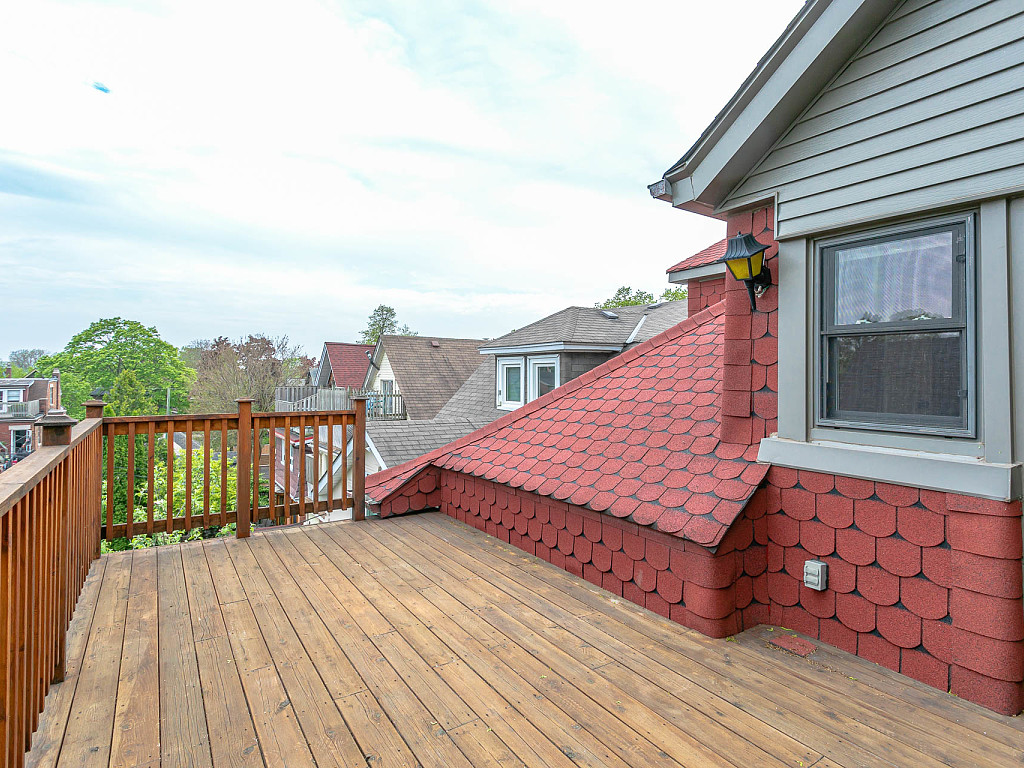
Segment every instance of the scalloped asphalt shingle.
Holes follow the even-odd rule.
[[[618,517],[711,547],[718,544],[764,478],[769,466],[756,463],[757,446],[720,441],[724,302],[703,311],[488,426],[414,461],[367,478],[367,493],[372,501],[380,502],[428,466],[457,471]]]

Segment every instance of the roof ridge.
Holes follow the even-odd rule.
[[[715,304],[683,320],[676,325],[638,345],[615,356],[593,369],[540,397],[455,441],[419,457],[419,464],[414,464],[408,468],[425,466],[473,441],[489,435],[572,393],[643,355],[678,338],[686,333],[713,321],[724,312],[725,298]],[[401,473],[406,464],[402,464],[379,473],[382,482],[389,480]]]

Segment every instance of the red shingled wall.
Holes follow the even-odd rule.
[[[767,620],[767,606],[753,607],[753,580],[746,570],[744,549],[752,542],[753,526],[749,520],[738,522],[715,553],[704,547],[619,518],[449,470],[440,471],[440,508],[443,512],[659,614],[713,637],[725,637]],[[751,569],[764,571],[764,557],[756,558],[761,564],[751,563]]]
[[[698,312],[721,301],[725,292],[725,276],[703,280],[692,280],[687,285],[688,315],[692,316]]]
[[[1010,715],[1021,710],[1024,673],[1024,617],[1021,562],[1021,502],[1005,503],[844,477],[773,467],[755,506],[768,514],[754,523],[758,542],[766,541],[766,589],[759,596],[770,604],[770,622],[792,628],[936,687]],[[829,589],[819,593],[801,586],[803,562],[816,557],[829,564]]]

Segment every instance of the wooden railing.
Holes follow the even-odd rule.
[[[365,497],[365,408],[359,399],[355,409],[346,411],[251,413],[251,400],[239,400],[239,413],[165,416],[113,417],[104,419],[104,504],[102,536],[106,540],[236,525],[236,536],[244,537],[261,521],[297,521],[309,514],[351,509],[353,520],[363,520]],[[317,460],[324,457],[324,472],[308,478],[306,454],[310,449]],[[352,442],[352,491],[348,487],[348,442]],[[336,480],[342,481],[339,494],[335,495]]]
[[[298,519],[305,514],[350,508],[353,520],[363,520],[365,477],[365,405],[358,399],[354,410],[305,413],[251,413],[252,400],[240,400],[237,414],[102,418],[104,403],[87,402],[87,418],[78,424],[61,411],[51,412],[36,423],[42,427],[42,447],[0,477],[0,768],[21,768],[50,683],[63,680],[67,628],[91,564],[100,554],[101,540],[218,527],[235,522],[237,537],[249,536],[254,521]],[[274,467],[278,436],[285,445],[298,445],[299,493],[293,497],[289,462],[282,462],[283,495],[276,492]],[[306,493],[306,445],[325,458],[324,492]],[[334,493],[336,473],[348,471],[347,443],[352,442],[352,491],[344,481],[338,498]],[[124,520],[116,515],[123,503]],[[313,488],[321,485],[318,471]],[[269,462],[263,463],[265,445]]]
[[[26,459],[0,476],[0,678],[0,764],[21,768],[50,683],[63,680],[66,631],[91,562],[100,554],[99,530],[102,430],[100,419],[89,419],[71,428],[73,421],[62,415],[44,417],[42,446]]]

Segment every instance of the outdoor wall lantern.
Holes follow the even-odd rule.
[[[725,264],[736,279],[745,283],[748,291],[752,311],[756,311],[755,297],[763,295],[771,284],[771,273],[765,262],[764,254],[768,247],[757,241],[752,234],[739,234],[729,239],[726,253],[719,262]]]

